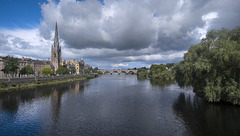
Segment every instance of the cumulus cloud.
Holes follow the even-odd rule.
[[[45,59],[50,57],[50,41],[45,40],[45,39],[40,36],[39,37],[39,32],[37,28],[33,29],[26,30],[20,29],[16,29],[12,30],[2,29],[0,31],[3,33],[0,33],[0,37],[4,37],[4,40],[0,40],[1,49],[0,56],[13,55],[11,56],[18,57],[23,57],[21,56],[30,57],[36,59]]]
[[[0,45],[1,49],[6,48],[10,49],[1,51],[0,55],[12,54],[32,57],[37,58],[46,58],[50,57],[50,48],[53,42],[53,36],[56,20],[58,24],[59,35],[61,42],[63,58],[68,60],[72,58],[78,60],[83,57],[90,65],[102,68],[113,67],[134,67],[147,66],[154,63],[158,63],[176,62],[181,60],[184,54],[192,44],[198,43],[205,35],[207,31],[211,29],[232,28],[240,24],[240,0],[207,0],[200,0],[196,1],[192,0],[170,0],[166,1],[160,0],[104,0],[102,3],[97,0],[86,0],[82,1],[70,0],[62,0],[58,1],[52,0],[47,0],[49,1],[41,5],[42,18],[40,22],[40,27],[29,30],[15,29],[17,30],[7,30],[1,31],[0,38]]]
[[[88,0],[84,1],[68,0],[60,0],[60,2],[49,0],[49,2],[42,5],[42,11],[43,19],[41,23],[41,33],[44,37],[49,30],[48,26],[53,27],[56,21],[58,20],[61,37],[69,47],[81,49],[88,48],[105,48],[121,50],[128,50],[132,49],[137,50],[147,48],[152,45],[164,51],[169,50],[185,50],[189,48],[191,44],[199,40],[199,35],[204,35],[206,31],[212,28],[231,27],[239,24],[240,15],[237,14],[240,10],[239,6],[240,2],[237,0],[231,0],[228,2],[221,0],[217,2],[212,0],[208,1],[178,0],[171,0],[167,1],[157,0],[148,1],[140,0],[123,0],[119,1],[113,0],[105,0],[104,5],[98,1],[92,1]],[[235,20],[230,27],[225,21],[225,18],[230,18]],[[217,20],[213,23],[222,24],[221,26],[216,26],[208,21],[213,19]],[[214,14],[219,14],[220,17],[206,18]]]

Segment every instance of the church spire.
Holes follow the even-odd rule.
[[[57,43],[59,42],[58,37],[58,31],[57,27],[57,23],[56,21],[55,30],[55,34],[54,41],[54,45],[59,45]]]
[[[57,23],[56,21],[55,32],[54,42],[52,46],[51,57],[51,62],[54,68],[54,71],[56,71],[60,65],[61,63],[61,46],[59,45],[58,32]]]

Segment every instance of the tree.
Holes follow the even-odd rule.
[[[98,67],[96,67],[91,71],[94,73],[98,73]]]
[[[89,69],[84,69],[84,73],[87,74],[89,74],[90,73]]]
[[[188,86],[192,86],[195,92],[203,95],[208,101],[213,102],[225,101],[230,102],[234,104],[240,104],[240,42],[240,26],[232,30],[223,29],[219,30],[212,30],[207,33],[206,38],[201,41],[201,43],[194,45],[189,48],[188,52],[184,54],[184,61],[177,63],[174,67],[175,78],[180,87]]]
[[[48,75],[49,75],[53,74],[53,70],[48,66],[45,67],[41,70],[43,71],[41,71],[43,76]]]
[[[71,74],[75,74],[76,72],[75,66],[72,70],[71,68]]]
[[[33,69],[30,65],[26,65],[25,67],[20,70],[20,74],[28,74],[26,75],[30,74],[34,74],[34,70]]]
[[[141,78],[147,78],[148,76],[148,69],[145,67],[141,67],[143,68],[139,68],[137,72],[137,76]]]
[[[153,64],[152,66],[151,64],[149,75],[150,78],[158,79],[167,80],[173,80],[174,77],[173,76],[169,70],[167,70],[165,65],[164,64],[156,65],[158,64]]]
[[[6,64],[4,69],[2,71],[7,74],[17,74],[18,68],[19,68],[18,65],[19,67],[18,59],[16,58],[10,57],[12,58],[8,58],[10,59],[4,64]]]
[[[69,74],[69,69],[65,67],[61,66],[59,66],[56,72],[56,74],[64,75]]]
[[[175,64],[176,63],[167,63],[166,66],[168,69],[172,69]]]

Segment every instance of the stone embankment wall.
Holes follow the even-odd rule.
[[[52,76],[48,76],[34,77],[30,77],[14,78],[4,79],[0,79],[0,83],[3,82],[5,82],[8,86],[8,84],[12,84],[27,83],[32,83],[37,81],[35,80],[41,81],[54,80],[65,79],[72,78],[83,77],[87,75],[87,74],[84,74],[80,75],[66,75]],[[97,74],[89,74],[90,75],[95,75],[96,78]]]

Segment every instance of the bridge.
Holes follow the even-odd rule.
[[[139,70],[127,70],[121,69],[118,69],[114,70],[97,70],[101,72],[102,72],[103,76],[105,73],[110,73],[111,74],[115,72],[117,72],[119,74],[123,72],[127,74],[131,72],[135,74],[137,74],[137,71]]]

